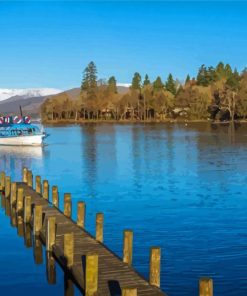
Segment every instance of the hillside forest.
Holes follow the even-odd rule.
[[[238,119],[246,119],[247,115],[247,68],[240,72],[236,69],[233,70],[229,64],[225,64],[221,62],[215,67],[202,65],[199,69],[196,77],[191,78],[188,74],[183,83],[174,79],[172,74],[169,74],[166,81],[162,81],[160,75],[152,82],[147,74],[143,78],[138,72],[134,73],[131,85],[123,92],[118,90],[116,77],[112,76],[107,80],[98,79],[96,66],[94,62],[90,62],[84,71],[79,95],[73,98],[66,92],[47,98],[41,107],[42,120],[47,122],[72,121],[103,120],[126,121],[164,121],[174,119],[227,121]]]

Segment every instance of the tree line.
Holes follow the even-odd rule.
[[[80,94],[77,98],[72,98],[65,92],[49,98],[41,105],[41,113],[43,121],[76,120],[128,120],[145,121],[175,119],[201,120],[202,119],[223,120],[246,119],[247,115],[247,71],[245,68],[241,73],[236,69],[233,70],[229,64],[225,64],[221,62],[215,67],[202,65],[199,69],[196,77],[191,78],[188,74],[183,83],[174,79],[172,74],[169,74],[166,81],[162,81],[160,75],[152,82],[147,74],[142,78],[139,72],[134,73],[131,85],[126,92],[122,92],[118,90],[116,77],[112,76],[106,81],[102,79],[98,80],[97,69],[94,62],[90,62],[83,72],[83,77],[81,85]]]

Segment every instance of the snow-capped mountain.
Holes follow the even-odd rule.
[[[4,89],[0,88],[0,101],[6,100],[7,99],[11,97],[17,96],[21,96],[22,98],[26,98],[37,97],[53,95],[63,92],[63,90],[51,88],[39,88],[21,89]]]

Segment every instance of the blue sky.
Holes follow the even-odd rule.
[[[189,72],[193,77],[201,64],[214,65],[221,60],[241,69],[247,66],[247,2],[204,2],[198,1],[188,2],[184,1],[156,2],[139,1],[131,2],[123,1],[99,2],[72,2],[46,1],[40,2],[0,1],[0,88],[52,87],[66,89],[80,85],[83,69],[92,60],[97,64],[99,78],[106,78],[114,74],[118,81],[124,83],[130,82],[134,72],[139,71],[144,77],[147,72],[152,80],[159,74],[165,80],[169,72],[173,73],[175,77],[182,80]]]

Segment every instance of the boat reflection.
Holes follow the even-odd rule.
[[[37,146],[0,146],[0,155],[1,159],[3,157],[13,156],[19,158],[30,158],[30,155],[32,158],[41,159],[42,157],[43,151],[43,147]]]
[[[44,152],[45,147],[27,146],[0,146],[0,170],[4,170],[5,171],[9,174],[11,174],[11,176],[16,178],[19,177],[16,172],[20,171],[22,167],[32,167],[33,161],[37,161],[42,160]]]

